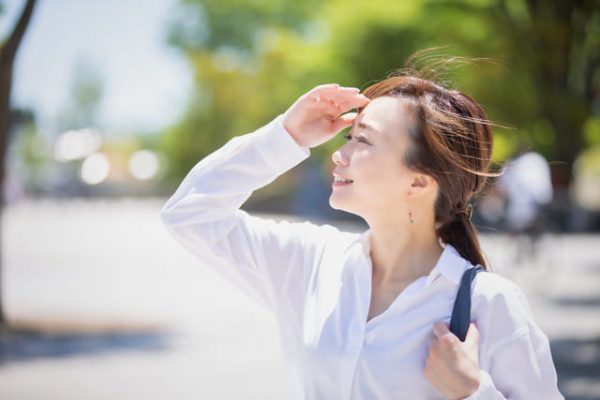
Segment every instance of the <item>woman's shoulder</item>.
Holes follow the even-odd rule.
[[[515,282],[500,274],[494,271],[483,271],[478,273],[475,279],[475,284],[473,292],[474,296],[482,297],[490,301],[504,299],[522,300],[524,298],[524,294],[522,290]]]
[[[526,296],[522,289],[513,281],[493,271],[487,271],[478,273],[473,285],[472,296],[472,308],[475,319],[488,321],[498,329],[506,333],[511,332],[514,336],[528,331],[531,326],[535,324],[530,306]]]

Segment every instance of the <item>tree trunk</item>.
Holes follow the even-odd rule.
[[[11,111],[10,100],[11,94],[14,62],[16,57],[17,51],[22,41],[22,39],[31,19],[36,0],[27,0],[22,12],[14,28],[0,49],[0,229],[2,221],[2,215],[4,207],[4,181],[5,175],[7,150],[10,138],[11,118]],[[2,263],[3,259],[1,229],[0,230],[0,331],[5,330],[7,326],[7,321],[4,307]]]

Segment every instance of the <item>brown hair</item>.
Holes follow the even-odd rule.
[[[383,80],[364,89],[363,94],[371,99],[383,96],[398,97],[412,106],[418,121],[408,133],[411,141],[411,147],[404,155],[404,161],[406,166],[432,176],[438,184],[439,190],[434,206],[436,226],[436,232],[443,242],[452,244],[462,256],[475,265],[482,265],[487,271],[491,270],[482,253],[477,234],[477,230],[470,220],[469,200],[484,188],[488,177],[500,175],[488,171],[491,162],[493,139],[491,124],[480,105],[470,97],[456,90],[449,89],[431,80],[417,76],[414,70],[406,69],[397,72]]]

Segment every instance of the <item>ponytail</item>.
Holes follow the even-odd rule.
[[[444,243],[448,243],[455,247],[461,256],[466,259],[474,265],[481,265],[488,271],[492,271],[483,255],[480,245],[476,228],[466,214],[460,213],[451,221],[438,229],[438,235]]]

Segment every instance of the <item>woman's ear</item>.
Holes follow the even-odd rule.
[[[437,188],[437,182],[429,175],[421,173],[418,173],[413,176],[410,186],[410,192],[413,197],[418,197],[436,190]]]

